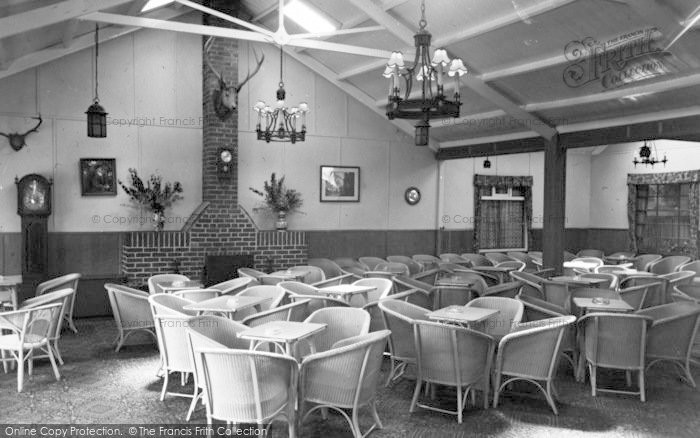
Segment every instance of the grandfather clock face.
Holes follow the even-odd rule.
[[[22,216],[30,215],[43,216],[48,216],[51,212],[51,186],[48,180],[40,175],[32,174],[24,177],[17,182],[18,192],[18,214]]]

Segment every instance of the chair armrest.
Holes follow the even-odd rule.
[[[553,268],[546,268],[533,272],[533,274],[543,278],[547,278],[555,274],[555,269]]]
[[[520,289],[523,285],[523,283],[519,281],[512,281],[510,282],[503,283],[493,286],[487,287],[482,295],[482,297],[486,296],[499,295],[504,292]]]
[[[320,288],[320,287],[333,286],[338,285],[343,283],[343,280],[350,279],[361,278],[351,273],[347,273],[342,275],[327,279],[311,284],[312,286]]]

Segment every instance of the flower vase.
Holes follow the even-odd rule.
[[[287,212],[283,211],[279,211],[278,213],[277,211],[277,220],[275,224],[277,232],[278,231],[286,231],[288,226],[287,219],[286,221],[286,216]]]
[[[153,224],[155,231],[162,231],[164,227],[165,223],[165,218],[162,212],[154,212],[153,217]]]

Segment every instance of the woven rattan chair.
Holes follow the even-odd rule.
[[[305,419],[313,412],[319,409],[328,408],[340,413],[348,423],[354,438],[366,437],[373,429],[382,427],[376,408],[376,397],[380,378],[383,355],[390,333],[386,330],[376,332],[357,336],[338,343],[332,350],[310,355],[303,359],[300,370],[300,411]],[[360,428],[359,419],[359,409],[365,406],[370,408],[374,421],[371,427],[363,433]],[[314,404],[311,408],[307,408],[307,404]],[[350,416],[344,410],[350,410]]]
[[[194,393],[190,394],[175,392],[167,392],[170,372],[179,372],[181,376],[181,386],[185,385],[188,374],[193,372],[194,368],[189,356],[187,340],[186,329],[189,325],[190,316],[155,314],[154,319],[159,348],[161,359],[161,369],[164,378],[160,398],[162,402],[166,395],[170,395],[189,398],[196,398],[198,389],[194,388]]]
[[[40,283],[36,288],[35,296],[37,297],[50,292],[68,288],[73,290],[73,293],[70,297],[67,304],[63,309],[63,317],[71,330],[75,333],[78,332],[73,320],[73,316],[79,281],[82,275],[78,273],[71,273]]]
[[[499,297],[478,297],[466,304],[467,307],[474,307],[500,310],[497,314],[480,323],[473,325],[473,328],[486,333],[498,340],[504,336],[511,332],[512,328],[521,322],[524,309],[521,301],[515,299]]]
[[[696,274],[693,279],[692,283],[696,284],[700,284],[700,260],[695,260],[682,265],[677,268],[678,271],[690,271]]]
[[[155,294],[164,293],[164,290],[158,284],[164,282],[185,281],[189,281],[189,277],[179,274],[160,274],[149,277],[147,282],[150,296]]]
[[[117,284],[108,283],[104,285],[110,301],[112,312],[118,331],[118,335],[115,341],[116,345],[115,352],[118,352],[131,334],[141,331],[145,332],[152,336],[156,341],[155,325],[148,299],[148,293]]]
[[[634,271],[630,269],[631,265],[626,265],[603,265],[595,268],[593,273],[603,273],[616,274],[620,272],[626,273],[631,275]]]
[[[314,312],[319,309],[333,307],[338,307],[345,308],[350,307],[348,303],[342,300],[326,296],[304,295],[290,295],[289,297],[291,302],[296,302],[304,300],[307,301],[306,310],[306,315],[304,316],[304,320]]]
[[[582,249],[577,253],[577,257],[594,257],[600,259],[604,259],[605,255],[604,251],[596,249]]]
[[[207,423],[210,427],[214,419],[236,424],[247,423],[257,424],[259,428],[268,427],[276,417],[285,417],[289,425],[289,437],[296,437],[295,422],[296,383],[298,379],[298,364],[294,358],[272,353],[232,349],[213,349],[205,348],[194,350],[200,356],[204,375],[207,416]]]
[[[184,309],[185,306],[193,302],[183,298],[175,296],[171,294],[157,294],[155,295],[149,295],[148,300],[154,317],[158,315],[190,316],[196,316],[196,311]]]
[[[368,312],[362,309],[357,308],[327,307],[314,312],[304,321],[315,323],[326,323],[326,329],[314,336],[312,339],[316,352],[321,352],[329,350],[335,343],[341,340],[368,333],[370,324],[370,316]]]
[[[248,287],[257,284],[256,280],[251,277],[240,277],[216,284],[212,286],[208,287],[208,289],[215,289],[219,290],[223,294],[235,294]]]
[[[549,302],[563,308],[568,312],[571,308],[571,292],[569,291],[569,287],[567,283],[546,280],[542,282],[542,291],[545,301]]]
[[[238,338],[238,333],[248,329],[249,327],[242,324],[223,317],[206,315],[193,318],[189,321],[186,331],[188,346],[188,352],[194,368],[194,387],[198,390],[197,394],[192,400],[186,418],[189,421],[198,401],[202,398],[205,384],[205,380],[200,356],[194,353],[197,349],[212,348],[226,348],[247,350],[249,347],[249,342],[245,340]]]
[[[499,263],[506,261],[510,261],[515,260],[504,253],[498,252],[488,252],[482,254],[492,262],[494,266]]]
[[[322,294],[316,286],[295,281],[284,281],[277,284],[280,287],[285,290],[287,294],[292,295],[292,294],[301,295],[310,295],[327,296],[323,292]]]
[[[295,302],[250,315],[243,319],[241,322],[250,327],[255,327],[269,322],[278,321],[303,321],[307,314],[307,306],[310,300],[297,300]]]
[[[696,387],[690,368],[692,352],[698,328],[700,324],[700,306],[687,303],[672,303],[641,310],[637,314],[651,317],[653,322],[647,333],[646,357],[647,361],[646,369],[662,361],[669,361],[677,365],[682,371],[681,377],[692,387]]]
[[[663,258],[660,254],[641,254],[636,256],[633,260],[633,269],[640,271],[648,271],[649,266],[653,263]]]
[[[676,271],[676,269],[686,263],[690,262],[690,257],[684,256],[668,256],[655,261],[650,264],[648,268],[649,272],[659,275],[663,274],[667,274]]]
[[[327,258],[310,258],[307,262],[308,265],[317,267],[323,270],[325,278],[329,279],[335,277],[341,276],[345,274],[342,269],[342,267],[332,260]]]
[[[526,267],[526,263],[522,261],[518,260],[515,260],[511,261],[506,261],[498,263],[494,266],[501,268],[513,268],[513,270],[522,272],[523,271],[524,271]]]
[[[375,266],[374,270],[381,272],[387,272],[391,273],[395,275],[411,275],[410,269],[406,264],[398,262],[383,262],[385,263],[380,263]]]
[[[589,272],[593,272],[593,270],[597,267],[604,265],[604,263],[602,259],[601,258],[588,256],[589,257],[580,257],[580,256],[570,261],[574,263],[579,262],[594,265],[593,267],[589,269]]]
[[[461,425],[463,412],[468,395],[479,383],[484,395],[484,408],[488,408],[489,398],[489,376],[495,348],[495,340],[486,334],[458,326],[425,321],[416,321],[414,325],[414,336],[416,344],[418,374],[409,412],[414,412],[416,406],[443,413],[457,415],[457,420]],[[457,388],[457,408],[455,412],[417,402],[424,383],[452,386]]]
[[[392,382],[400,378],[405,372],[407,365],[416,365],[416,352],[414,338],[414,325],[416,321],[423,320],[427,320],[428,309],[423,308],[403,301],[392,299],[388,299],[380,302],[379,307],[382,313],[386,329],[391,330],[391,335],[389,339],[389,348],[391,364],[391,368],[386,383],[387,387]]]
[[[670,295],[675,287],[679,285],[689,285],[693,284],[696,274],[694,271],[678,271],[670,273],[659,275],[658,277],[667,281],[666,288],[665,304],[672,301]]]
[[[421,264],[423,268],[423,271],[425,271],[437,268],[439,263],[441,259],[433,255],[425,254],[414,254],[411,258],[415,261]]]
[[[387,262],[396,263],[400,263],[404,264],[408,267],[409,271],[409,275],[414,275],[419,273],[423,271],[424,269],[422,264],[416,261],[411,257],[399,255],[386,256]]]
[[[544,294],[542,289],[542,285],[545,279],[532,273],[513,271],[509,273],[512,279],[522,282],[522,286],[520,292],[522,294],[544,299]]]
[[[583,331],[584,341],[584,348],[581,353],[589,370],[592,396],[596,396],[598,391],[605,392],[639,395],[641,401],[645,402],[645,357],[647,329],[653,320],[649,316],[615,313],[591,313],[584,316],[578,321],[579,329]],[[629,384],[629,373],[635,370],[638,374],[639,391],[626,391],[614,389],[602,389],[597,386],[597,371],[600,367],[626,370]]]
[[[292,273],[304,272],[305,274],[301,280],[304,283],[309,284],[313,284],[322,282],[326,280],[326,276],[323,269],[317,266],[307,265],[300,265],[296,266],[292,266],[286,270]]]
[[[193,302],[199,302],[218,297],[222,293],[217,289],[186,289],[182,290],[173,292],[173,295],[186,299]]]
[[[516,298],[520,291],[524,283],[517,281],[512,281],[504,283],[497,285],[488,287],[482,294],[481,297],[497,297]]]
[[[239,277],[248,277],[257,280],[262,276],[266,275],[266,273],[252,268],[245,267],[237,268],[237,272]]]
[[[516,298],[523,303],[524,309],[522,321],[525,322],[535,321],[571,315],[569,311],[561,307],[546,301],[533,297],[525,295],[520,295]],[[576,343],[576,335],[575,326],[570,326],[565,331],[562,341],[561,354],[571,366],[572,370],[576,372],[576,365],[578,361],[578,349]]]
[[[353,274],[353,276],[361,278],[363,275],[363,273],[369,270],[368,266],[361,262],[352,258],[347,257],[343,257],[334,259],[334,262],[342,269],[343,273],[347,274],[348,273]]]
[[[621,299],[631,306],[635,310],[639,310],[648,307],[649,299],[648,297],[649,289],[654,287],[659,283],[655,283],[651,284],[643,284],[618,290]]]
[[[572,315],[568,315],[520,324],[510,333],[501,339],[499,343],[495,366],[494,398],[493,406],[497,407],[500,393],[505,386],[517,380],[524,380],[532,383],[540,389],[544,394],[555,415],[559,415],[554,399],[553,381],[555,376],[557,360],[562,349],[563,341],[568,326],[575,322],[576,318]]]
[[[368,256],[366,257],[360,257],[357,259],[369,269],[367,270],[375,270],[376,266],[381,263],[385,263],[388,262],[384,259],[377,257]]]
[[[62,311],[65,301],[26,309],[0,313],[0,327],[11,332],[7,334],[0,334],[0,346],[1,360],[7,373],[7,361],[13,361],[17,363],[17,391],[22,392],[24,385],[24,365],[28,360],[28,374],[32,376],[34,352],[39,351],[45,353],[50,360],[56,381],[60,380],[60,375],[50,343],[52,332],[62,319]],[[6,357],[9,352],[12,358]]]
[[[650,286],[647,291],[647,295],[643,303],[641,308],[649,307],[664,304],[667,302],[667,290],[670,290],[669,295],[673,289],[668,287],[668,280],[665,279],[659,276],[630,276],[622,280],[618,289],[623,294],[625,294],[621,291],[637,286],[646,285]]]
[[[507,253],[507,255],[512,258],[525,264],[525,265],[521,271],[533,272],[539,270],[541,266],[541,261],[539,266],[535,259],[529,254],[524,252],[516,251],[512,251]]]
[[[470,261],[472,266],[494,266],[494,263],[488,258],[482,254],[474,253],[464,253],[460,256]]]
[[[605,280],[606,282],[598,285],[599,288],[606,289],[616,289],[618,285],[618,277],[614,274],[610,273],[598,272],[593,272],[589,273],[584,273],[580,275],[580,278],[597,279]],[[597,270],[601,267],[597,267],[596,270]]]
[[[459,254],[453,253],[444,253],[439,256],[441,260],[445,262],[452,263],[463,266],[467,268],[471,267],[471,261],[463,257]]]
[[[351,284],[358,286],[367,286],[376,288],[367,293],[367,303],[377,301],[388,296],[393,290],[393,281],[389,279],[379,278],[364,278],[366,279],[361,279],[354,282]],[[354,301],[351,301],[351,305],[355,302]],[[366,302],[361,305],[367,304]]]
[[[284,299],[286,293],[285,290],[277,285],[260,285],[258,286],[252,286],[240,292],[235,296],[246,296],[268,298],[267,300],[258,305],[262,311],[269,310],[278,307]],[[256,312],[253,308],[249,308],[234,312],[234,318],[239,321]]]

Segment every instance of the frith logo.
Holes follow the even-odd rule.
[[[572,88],[578,88],[593,82],[600,82],[605,89],[615,88],[625,84],[654,77],[669,73],[664,58],[671,55],[663,50],[658,45],[662,35],[657,28],[651,28],[621,35],[604,42],[600,42],[591,37],[569,42],[565,48],[565,58],[572,63],[564,69],[563,78],[566,85]]]

